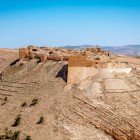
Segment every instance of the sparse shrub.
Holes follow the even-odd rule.
[[[5,97],[4,99],[5,103],[8,99],[8,97]]]
[[[12,140],[17,140],[19,137],[20,131],[15,131],[12,136]]]
[[[26,140],[33,140],[30,138],[32,137],[27,135],[25,139]]]
[[[8,99],[6,96],[4,99],[4,101],[1,105],[7,104],[6,103]]]
[[[20,114],[16,117],[15,122],[12,126],[13,127],[15,127],[19,125],[21,120],[21,115]]]
[[[19,65],[19,66],[23,66],[25,64],[21,62]]]
[[[44,117],[42,115],[37,123],[38,124],[40,124],[44,122]]]
[[[7,138],[12,136],[12,131],[10,130],[7,129],[9,128],[5,128],[5,135]]]
[[[38,99],[33,99],[31,105],[30,103],[30,107],[36,105],[38,103]]]
[[[7,102],[3,102],[2,104],[1,102],[1,105],[5,105],[6,103]]]
[[[4,134],[0,136],[0,140],[10,139],[12,136],[12,131],[10,130],[7,129],[9,128],[5,128],[5,133]]]
[[[23,107],[27,107],[27,103],[25,102],[21,105]]]
[[[7,127],[5,130],[5,133],[4,134],[0,136],[0,140],[18,140],[19,139],[20,131],[18,131],[12,132],[10,129],[9,131]]]

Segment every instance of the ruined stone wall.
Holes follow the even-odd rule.
[[[98,69],[97,69],[93,67],[68,67],[68,73],[67,82],[70,83],[78,83],[83,80],[90,76],[93,76],[97,74],[98,73]]]
[[[69,60],[68,69],[68,73],[67,82],[70,83],[78,83],[83,80],[90,76],[93,76],[97,74],[98,73],[98,69],[94,67],[98,64],[95,60],[95,63],[94,61],[90,61],[86,60],[86,57],[82,56],[72,56],[74,57],[70,57]]]
[[[19,49],[19,58],[20,60],[24,60],[26,58],[31,59],[35,58],[39,58],[41,62],[44,62],[48,60],[59,61],[68,61],[68,69],[67,82],[70,83],[78,83],[84,79],[85,79],[88,77],[96,75],[98,73],[98,69],[102,69],[103,68],[108,67],[107,60],[108,62],[109,57],[106,57],[105,54],[109,52],[102,51],[100,48],[88,48],[83,51],[79,50],[70,50],[58,48],[47,48],[43,49],[32,46],[27,47],[29,48],[23,48]],[[98,58],[100,59],[97,59]]]
[[[19,59],[22,60],[23,60],[27,57],[29,57],[29,50],[25,48],[21,48],[20,50],[19,48]]]
[[[26,58],[32,59],[35,58],[39,58],[41,62],[45,62],[47,57],[47,55],[45,54],[37,48],[29,47],[27,48],[23,48],[19,49],[19,60],[24,60]]]

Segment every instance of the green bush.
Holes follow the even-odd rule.
[[[32,137],[27,135],[25,139],[26,140],[33,140],[30,138]]]
[[[5,97],[4,99],[5,103],[8,99],[8,97]]]
[[[12,140],[17,140],[19,137],[20,131],[15,131],[12,136]]]
[[[27,107],[27,103],[25,102],[21,105],[23,107]]]
[[[18,131],[12,132],[10,129],[9,131],[7,127],[5,130],[5,133],[4,134],[0,136],[0,140],[18,140],[19,139],[20,131]]]
[[[15,120],[14,125],[13,123],[12,127],[15,127],[19,125],[21,121],[21,115],[18,115]]]
[[[33,99],[31,105],[30,103],[30,107],[36,105],[38,103],[38,99]]]
[[[0,105],[2,105],[6,104],[6,103],[8,99],[6,96],[3,100],[5,101]]]

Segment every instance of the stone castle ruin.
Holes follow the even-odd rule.
[[[27,48],[20,48],[19,51],[19,60],[22,61],[26,58],[32,59],[35,58],[39,58],[41,62],[44,62],[48,60],[60,61],[63,60],[68,60],[67,56],[61,55],[58,53],[57,54],[58,50],[56,49],[48,49],[50,48],[46,49],[48,48],[42,49],[36,47],[30,46]]]
[[[68,75],[67,79],[68,83],[77,83],[87,78],[87,77],[96,75],[98,72],[97,67],[99,63],[98,61],[94,60],[95,61],[87,60],[86,57],[81,55],[82,56],[73,56],[69,58],[68,69]]]
[[[28,46],[27,48],[20,48],[19,51],[19,59],[21,63],[26,59],[30,59],[39,58],[40,62],[44,62],[48,60],[59,61],[66,61],[68,62],[67,83],[78,83],[88,77],[95,76],[99,73],[99,69],[100,70],[104,71],[109,72],[117,70],[115,69],[112,70],[113,67],[115,62],[112,61],[110,56],[110,52],[108,51],[101,50],[100,48],[88,48],[80,50],[74,50],[63,48],[50,48],[48,47],[40,48],[32,46]]]

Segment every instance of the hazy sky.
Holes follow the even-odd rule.
[[[71,45],[95,44],[102,45],[119,45],[136,44],[140,44],[140,0],[0,0],[0,47],[19,47],[28,45],[32,44],[41,46],[46,45],[52,46]]]

